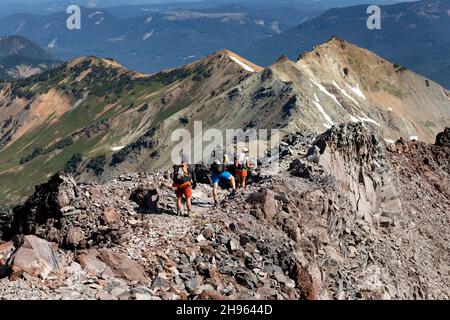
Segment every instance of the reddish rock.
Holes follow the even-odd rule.
[[[20,274],[24,272],[32,276],[39,277],[45,279],[51,272],[55,271],[59,268],[56,254],[48,242],[34,236],[25,236],[23,245],[18,250],[15,257],[13,267],[13,272],[16,274]]]
[[[268,189],[264,189],[262,192],[263,206],[263,210],[266,219],[272,219],[277,213],[277,207],[275,198],[275,194],[272,190]]]
[[[74,227],[76,228],[71,228],[68,232],[66,238],[66,244],[70,246],[77,247],[85,241],[85,236],[83,230],[79,227]]]
[[[215,268],[212,267],[208,269],[208,273],[207,274],[211,280],[211,282],[215,285],[219,285],[224,286],[225,282],[223,277],[221,273]]]
[[[214,229],[212,227],[208,227],[203,230],[202,234],[206,239],[211,240],[214,236]]]
[[[214,290],[206,290],[202,292],[198,297],[199,300],[228,300],[228,298]]]
[[[102,274],[108,268],[106,264],[100,260],[97,256],[99,252],[93,251],[89,251],[81,253],[77,257],[77,259],[81,266],[90,272],[93,273],[97,275]]]
[[[252,214],[261,219],[261,212],[266,220],[271,220],[277,213],[277,205],[274,191],[269,189],[265,188],[260,192],[258,192],[251,195],[248,200],[251,203],[257,204],[261,208],[259,209],[253,210]]]
[[[294,272],[293,277],[295,281],[297,289],[299,289],[300,293],[300,299],[309,300],[319,300],[320,281],[320,277],[318,280],[318,276],[315,271],[320,272],[313,267],[307,268],[302,267],[300,263],[297,263]],[[313,272],[310,271],[313,270]]]
[[[109,224],[114,224],[120,222],[121,215],[120,214],[116,209],[112,208],[107,208],[106,210],[105,208],[104,215],[105,221]]]
[[[143,283],[148,281],[143,268],[136,262],[125,256],[119,253],[115,252],[105,249],[101,249],[99,253],[99,257],[106,265],[110,267],[116,277],[123,278],[130,281],[135,282]]]

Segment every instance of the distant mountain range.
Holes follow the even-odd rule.
[[[17,79],[34,75],[53,67],[57,66],[59,62],[36,44],[23,37],[17,36],[10,36],[8,37],[0,37],[0,79]]]
[[[282,53],[286,54],[291,58],[295,59],[299,52],[307,51],[334,35],[338,35],[358,45],[380,54],[394,62],[403,65],[440,83],[450,89],[450,0],[426,0],[418,2],[404,3],[382,6],[382,30],[370,30],[365,26],[368,15],[366,12],[367,6],[360,6],[332,9],[322,15],[307,21],[282,34],[271,37],[252,46],[244,53],[258,63],[264,65],[269,63]]]
[[[246,6],[229,6],[206,10],[181,10],[162,12],[143,12],[139,17],[121,18],[107,10],[87,8],[82,8],[82,30],[67,30],[66,23],[68,15],[64,12],[45,16],[26,14],[15,14],[0,20],[0,31],[6,35],[11,34],[25,36],[45,48],[58,59],[67,60],[80,56],[92,55],[115,58],[129,68],[148,73],[182,65],[203,57],[209,53],[226,47],[238,52],[242,51],[249,44],[278,34],[285,31],[313,13],[310,9],[302,10],[285,9],[271,10]],[[121,9],[122,14],[126,16],[126,10]]]
[[[163,10],[186,9],[192,10],[207,9],[224,5],[248,5],[267,8],[282,8],[303,9],[308,8],[318,10],[326,10],[333,7],[341,7],[362,4],[368,2],[364,0],[196,0],[183,0],[179,1],[163,0],[85,0],[32,0],[28,1],[6,0],[2,5],[2,9],[0,12],[0,17],[4,17],[16,13],[45,14],[50,14],[60,12],[64,12],[69,5],[89,6],[103,9],[116,7],[125,8],[135,7],[135,13],[139,13],[140,9]],[[401,2],[397,0],[377,0],[370,3],[375,4],[387,4]],[[129,15],[128,9],[123,13]]]
[[[127,5],[105,8],[82,8],[82,30],[67,30],[66,25],[67,16],[64,1],[54,2],[41,6],[39,14],[19,13],[0,19],[0,30],[3,35],[22,35],[37,43],[59,59],[68,60],[81,56],[92,55],[112,58],[121,62],[128,68],[146,73],[153,73],[163,69],[177,67],[205,56],[210,52],[226,48],[236,52],[248,54],[251,45],[265,42],[322,13],[331,6],[360,3],[360,0],[352,0],[341,2],[329,0],[323,1],[302,0],[297,1],[247,0],[236,2],[222,0],[218,1],[203,1],[180,3],[171,3],[139,5]],[[261,58],[252,56],[258,62],[269,61],[263,49]],[[100,1],[99,5],[104,6],[118,3]],[[377,3],[392,2],[382,0]]]

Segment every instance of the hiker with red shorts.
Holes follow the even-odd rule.
[[[191,203],[192,195],[192,189],[196,189],[197,185],[195,171],[190,168],[187,163],[183,162],[182,164],[173,166],[174,171],[171,175],[173,182],[173,186],[176,190],[177,202],[177,215],[182,216],[189,217],[192,212],[192,201]],[[183,214],[183,196],[186,201],[187,214]]]
[[[252,167],[252,166],[250,162],[249,155],[249,150],[246,148],[244,148],[242,153],[238,153],[235,157],[235,162],[236,174],[238,178],[238,182],[237,187],[240,188],[246,189],[246,183],[249,169],[250,171]]]

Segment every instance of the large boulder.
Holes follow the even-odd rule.
[[[314,154],[319,147],[320,152],[318,163],[328,175],[335,180],[339,193],[347,195],[358,217],[376,225],[385,217],[392,217],[402,213],[402,207],[395,184],[395,176],[386,158],[385,151],[376,134],[360,123],[350,123],[334,127],[317,138],[309,154]]]
[[[146,276],[143,268],[135,261],[122,254],[105,249],[101,249],[98,256],[100,260],[104,262],[108,267],[110,267],[113,273],[116,277],[125,279],[132,282],[144,283],[148,280]]]
[[[105,249],[101,249],[100,251],[99,257],[106,265],[110,267],[116,277],[125,279],[132,282],[144,283],[148,280],[146,276],[143,268],[135,261],[122,254]]]
[[[80,191],[73,178],[69,175],[59,173],[52,177],[47,183],[37,186],[35,192],[25,203],[14,208],[13,213],[13,219],[10,232],[12,235],[29,234],[34,234],[37,228],[41,225],[45,224],[49,219],[58,220],[64,217],[63,208],[67,208],[72,202],[79,195]]]
[[[77,256],[77,260],[84,269],[98,276],[110,276],[124,279],[134,283],[146,283],[148,279],[143,268],[135,261],[120,253],[105,249],[95,250],[81,251]]]
[[[258,218],[263,218],[267,220],[271,220],[276,216],[277,212],[277,205],[276,196],[275,192],[267,188],[263,188],[262,190],[251,194],[248,199],[249,203],[256,205],[258,212],[262,213],[262,216],[257,215]]]
[[[57,243],[60,247],[70,249],[86,249],[99,244],[112,243],[117,243],[121,241],[122,236],[125,232],[125,217],[121,214],[122,208],[114,205],[102,205],[111,198],[111,193],[104,193],[101,188],[93,185],[86,189],[78,185],[70,175],[59,173],[51,178],[49,182],[36,187],[36,192],[23,204],[13,209],[11,223],[3,228],[3,240],[9,240],[16,235],[33,235],[51,242]],[[117,195],[123,190],[114,190]],[[129,195],[121,197],[126,199]]]
[[[32,276],[39,277],[45,279],[50,273],[59,269],[58,261],[58,257],[56,253],[49,242],[31,235],[32,236],[25,236],[23,244],[18,250],[15,256],[13,266],[13,272],[16,274],[26,273]]]
[[[150,186],[145,185],[141,185],[131,192],[130,200],[138,204],[141,208],[154,211],[158,210],[158,203],[160,199],[159,193],[157,189]]]

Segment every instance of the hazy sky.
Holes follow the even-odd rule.
[[[141,4],[167,3],[174,2],[191,2],[202,1],[200,0],[188,0],[190,1],[182,0],[0,0],[0,4],[16,4],[14,3],[25,5],[30,5],[54,3],[67,3],[72,2],[81,3],[96,2],[100,5],[107,5],[117,3]]]
[[[102,6],[120,3],[127,4],[146,4],[165,3],[188,2],[197,2],[203,0],[0,0],[0,4],[13,4],[15,3],[23,5],[35,5],[45,3],[74,3],[72,2],[81,3],[96,2]],[[299,3],[304,2],[316,2],[335,3],[346,2],[366,4],[366,3],[379,2],[379,3],[386,2],[402,2],[398,0],[381,0],[377,1],[365,0],[290,0],[290,1]],[[244,2],[272,2],[275,4],[280,0],[241,0]],[[239,2],[239,0],[227,0],[227,2]],[[218,2],[226,2],[223,0],[218,0]],[[211,0],[208,2],[212,2]]]

